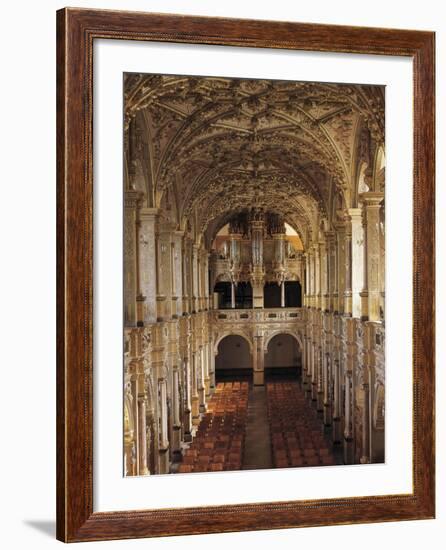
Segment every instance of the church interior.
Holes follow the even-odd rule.
[[[123,432],[124,476],[380,463],[385,461],[385,218],[384,86],[125,73],[124,78],[124,367]]]

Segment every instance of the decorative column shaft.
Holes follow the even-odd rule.
[[[199,353],[192,352],[192,364],[191,375],[192,379],[191,384],[191,389],[192,421],[195,426],[199,423],[199,402],[198,383],[197,376],[198,378],[199,362]]]
[[[351,397],[352,389],[352,375],[351,371],[347,370],[345,380],[345,423],[344,436],[347,440],[352,438],[352,401]]]
[[[253,381],[254,385],[264,385],[264,338],[262,333],[258,333],[254,338],[253,369]]]
[[[185,398],[183,419],[184,439],[186,442],[191,441],[192,437],[191,435],[192,427],[192,404],[191,371],[191,367],[188,358],[185,358],[183,363],[185,372]]]
[[[137,292],[137,225],[137,209],[140,196],[139,192],[132,190],[126,190],[124,197],[124,206],[125,210],[124,219],[124,276],[125,282],[124,287],[125,291],[124,298],[124,322],[125,326],[136,326],[137,322],[136,300]]]
[[[362,433],[362,454],[360,460],[361,463],[370,463],[370,405],[369,384],[365,382],[362,386],[364,402],[363,403]]]
[[[160,407],[160,421],[161,419],[160,428],[160,450],[166,450],[169,444],[168,433],[168,423],[167,400],[167,384],[165,379],[161,379],[157,382],[159,383]]]
[[[341,395],[340,372],[340,363],[338,359],[334,359],[334,387],[333,420],[333,442],[338,444],[341,440]]]
[[[138,397],[138,413],[139,435],[139,475],[146,475],[149,473],[147,465],[147,442],[146,438],[147,434],[146,421],[146,405],[145,396],[141,395],[143,396]]]
[[[345,225],[340,222],[337,226],[336,240],[337,254],[337,283],[335,291],[337,297],[335,301],[335,309],[340,314],[344,313],[344,303],[345,281],[346,270],[345,269]]]
[[[156,229],[157,209],[149,208],[142,208],[139,213],[139,262],[140,284],[140,293],[144,298],[144,306],[143,323],[148,324],[156,321],[157,315],[157,306],[156,302],[157,292],[156,284],[157,276],[156,262],[155,260],[156,254],[155,250],[156,244]]]
[[[328,311],[328,257],[327,259],[328,248],[325,242],[321,242],[319,245],[320,269],[320,308],[324,311]]]
[[[327,426],[331,426],[332,422],[332,418],[331,383],[331,375],[330,354],[325,352],[324,371],[324,403],[323,401],[324,409],[324,424]]]
[[[380,299],[381,283],[380,279],[381,271],[381,263],[385,260],[381,257],[380,234],[380,213],[381,203],[384,197],[383,193],[367,192],[360,195],[361,200],[363,201],[364,215],[364,220],[366,235],[366,242],[367,246],[365,255],[366,259],[367,289],[368,311],[368,319],[371,321],[378,321],[381,319],[380,310]]]
[[[346,315],[352,316],[352,238],[350,218],[349,218],[346,224],[345,230],[344,263],[344,271],[345,275],[344,282],[345,286],[344,295],[344,305],[343,307],[345,316]]]
[[[201,413],[206,412],[206,387],[205,383],[206,375],[206,356],[203,344],[199,349],[200,364],[199,367],[199,403],[200,401],[199,409]]]
[[[362,294],[364,286],[364,235],[362,221],[362,212],[360,208],[353,208],[348,210],[351,220],[352,242],[352,315],[357,318],[361,318],[363,314],[363,309]]]
[[[321,308],[321,270],[320,253],[320,249],[318,244],[314,246],[314,258],[315,286],[314,290],[315,298],[315,307],[319,309]]]
[[[336,237],[334,231],[326,232],[327,252],[327,290],[328,298],[327,309],[330,311],[337,311],[337,280],[336,257]]]
[[[196,313],[199,308],[198,300],[199,296],[199,273],[198,275],[199,270],[198,247],[194,244],[192,247],[192,263],[191,267],[192,277],[192,313]]]

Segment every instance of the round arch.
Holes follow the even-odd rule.
[[[292,336],[296,341],[301,351],[303,348],[302,341],[300,335],[290,330],[284,329],[277,329],[269,334],[265,340],[264,347],[264,351],[266,354],[268,350],[268,346],[270,342],[274,337],[279,335],[282,334],[286,334]]]
[[[253,351],[253,345],[251,339],[246,334],[241,331],[238,331],[233,330],[225,332],[220,336],[218,337],[217,338],[214,345],[214,354],[217,355],[218,353],[218,347],[221,341],[225,338],[229,336],[238,336],[242,337],[248,344],[250,353],[251,355]]]

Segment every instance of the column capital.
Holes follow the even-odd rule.
[[[144,207],[142,209],[141,207],[139,214],[141,219],[155,219],[159,212],[159,208]]]
[[[124,195],[124,204],[125,208],[135,208],[138,206],[144,195],[143,192],[131,189],[127,190],[125,190]]]
[[[347,210],[350,221],[359,220],[361,220],[362,214],[362,208],[358,208],[360,207],[356,208],[350,208]]]
[[[360,200],[363,202],[366,207],[380,206],[380,204],[384,198],[384,193],[380,192],[364,192],[359,195]]]

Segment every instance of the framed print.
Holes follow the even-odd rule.
[[[58,224],[57,537],[66,542],[430,518],[434,517],[434,33],[429,32],[76,9],[66,8],[57,13],[58,49]]]

